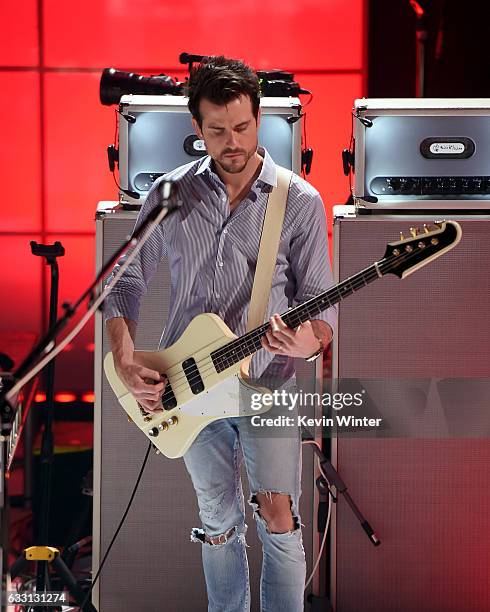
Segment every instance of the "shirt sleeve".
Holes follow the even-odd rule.
[[[290,253],[291,268],[296,282],[293,304],[295,306],[312,298],[332,287],[334,283],[330,263],[327,226],[325,210],[320,196],[317,192],[305,206],[305,213],[298,221],[293,230],[291,238]],[[322,320],[329,324],[335,335],[337,323],[337,308],[334,306],[314,317],[318,320]]]
[[[116,317],[124,317],[138,322],[141,297],[147,292],[149,283],[155,272],[160,261],[166,253],[165,233],[161,222],[145,243],[136,257],[119,280],[112,288],[104,303],[104,321]],[[160,181],[156,181],[150,190],[138,216],[133,232],[141,225],[148,215],[158,204],[160,200],[160,193],[158,187]],[[112,283],[115,275],[129,255],[133,249],[129,249],[126,254],[119,259],[107,281],[108,285]]]

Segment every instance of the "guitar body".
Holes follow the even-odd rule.
[[[251,392],[264,393],[270,390],[251,386],[239,376],[242,362],[235,363],[222,372],[217,372],[209,354],[237,338],[216,314],[206,313],[195,317],[175,344],[161,351],[135,351],[135,361],[163,374],[168,378],[164,399],[170,388],[173,395],[172,402],[175,406],[156,413],[146,413],[126,388],[116,373],[112,353],[107,354],[104,361],[105,374],[119,402],[127,413],[131,421],[140,428],[160,451],[168,457],[174,458],[182,456],[202,429],[208,424],[218,419],[262,413],[265,409],[251,411],[249,403],[239,400]],[[192,390],[191,385],[202,382],[203,391]],[[183,364],[193,359],[195,363],[185,370]]]

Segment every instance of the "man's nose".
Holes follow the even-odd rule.
[[[237,136],[234,131],[231,131],[227,133],[226,144],[228,146],[231,148],[235,147],[237,144]]]

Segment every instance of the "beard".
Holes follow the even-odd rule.
[[[242,150],[226,150],[220,155],[219,159],[214,160],[225,172],[233,174],[242,172],[246,167],[249,161],[256,151],[256,148],[250,151]],[[226,157],[227,154],[241,154],[234,157]]]

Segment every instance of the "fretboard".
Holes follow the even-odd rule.
[[[281,314],[281,318],[290,328],[295,329],[302,323],[315,318],[318,314],[331,307],[373,281],[386,272],[387,262],[383,260],[374,264],[334,286],[322,293]],[[250,356],[262,347],[261,339],[270,327],[270,323],[266,323],[261,326],[230,342],[224,346],[211,353],[211,357],[216,370],[220,372]]]

